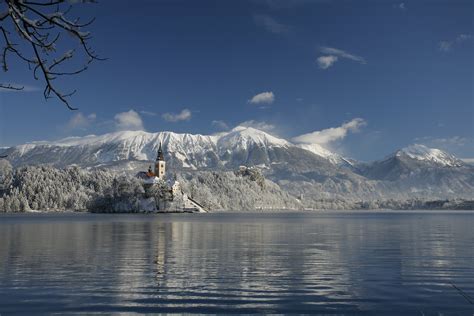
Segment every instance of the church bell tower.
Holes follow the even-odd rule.
[[[160,145],[159,147],[157,156],[155,164],[155,176],[156,176],[160,179],[164,180],[165,179],[166,163],[164,159],[164,157],[162,149],[162,144],[160,141]]]

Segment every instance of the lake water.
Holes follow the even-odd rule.
[[[474,212],[321,212],[314,213],[238,214],[111,215],[87,214],[33,214],[0,216],[0,314],[67,313],[201,312],[222,313],[300,313],[353,314],[474,315]]]

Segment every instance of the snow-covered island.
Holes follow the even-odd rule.
[[[0,159],[0,212],[79,211],[125,213],[134,212],[179,213],[204,213],[210,210],[237,210],[302,209],[301,203],[297,199],[282,191],[276,185],[265,179],[258,169],[241,166],[235,172],[215,172],[183,173],[167,176],[165,156],[160,142],[153,169],[150,165],[147,171],[140,171],[134,175],[103,169],[88,170],[75,166],[59,169],[46,165],[21,167],[14,169],[8,161]],[[201,205],[200,200],[204,201]]]
[[[175,179],[166,179],[166,163],[162,147],[160,143],[155,163],[154,171],[150,166],[147,172],[138,172],[135,177],[123,175],[117,176],[105,171],[95,172],[88,172],[77,167],[73,167],[61,170],[45,166],[41,167],[29,167],[13,170],[8,162],[0,162],[0,212],[5,212],[70,211],[117,212],[150,212],[203,213],[207,212],[205,207],[184,192],[179,182]]]
[[[144,190],[143,197],[139,200],[138,211],[159,212],[196,212],[203,213],[207,212],[204,206],[186,194],[181,187],[180,183],[175,179],[166,179],[166,163],[161,142],[160,144],[155,162],[154,171],[151,166],[150,166],[147,172],[141,171],[135,176],[142,181]],[[125,204],[125,210],[130,209],[130,205]]]

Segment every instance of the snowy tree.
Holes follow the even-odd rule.
[[[170,206],[170,202],[173,201],[173,196],[171,191],[167,184],[164,180],[160,180],[159,182],[147,188],[146,192],[146,196],[149,197],[153,197],[155,200],[156,204],[158,207],[158,209],[168,209]]]
[[[9,184],[0,197],[0,212],[22,212],[30,210],[114,212],[140,212],[140,203],[145,199],[152,197],[161,210],[166,209],[172,210],[181,208],[183,202],[181,194],[173,195],[166,182],[162,181],[145,190],[142,182],[135,177],[118,175],[104,170],[87,171],[76,167],[58,169],[46,166],[32,166],[14,169],[7,164],[0,164],[3,177],[8,179]],[[398,199],[379,199],[352,201],[344,199],[336,195],[319,198],[297,198],[284,190],[277,184],[256,173],[247,173],[216,171],[190,171],[177,174],[177,179],[181,185],[183,192],[210,210],[233,210],[246,211],[270,209],[298,210],[305,209],[474,209],[474,202],[470,200],[432,200],[419,198],[406,200]]]
[[[69,17],[73,2],[62,0],[2,0],[0,4],[0,38],[4,41],[0,60],[4,73],[9,70],[9,58],[13,57],[26,64],[32,71],[35,80],[42,80],[45,86],[43,94],[46,99],[55,96],[71,110],[75,109],[70,105],[68,98],[76,91],[63,92],[56,87],[55,80],[64,76],[76,75],[86,70],[92,61],[101,60],[88,43],[91,37],[90,33],[84,29],[92,24],[93,19],[82,23],[79,17]],[[0,82],[0,89],[21,90],[25,87]],[[85,57],[85,61],[77,68],[65,67],[69,64],[77,67],[76,55],[79,51]],[[96,2],[93,0],[82,0],[77,3]],[[64,52],[59,52],[57,48],[65,48]],[[79,43],[78,50],[75,43]]]
[[[5,190],[7,190],[11,183],[13,174],[13,169],[11,165],[8,161],[4,159],[0,159],[0,196],[2,195]]]
[[[252,167],[246,168],[248,167],[242,167],[234,173],[238,176],[247,177],[252,181],[256,182],[263,188],[265,184],[265,178],[259,169]]]
[[[216,172],[200,171],[198,172],[190,172],[181,174],[178,179],[182,186],[185,193],[202,204],[208,209],[233,210],[277,209],[298,209],[302,208],[301,203],[294,197],[283,191],[274,183],[259,176],[257,177],[243,176],[237,172]]]

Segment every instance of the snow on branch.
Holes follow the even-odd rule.
[[[81,23],[79,18],[72,19],[68,17],[70,11],[72,7],[67,0],[32,1],[24,0],[0,0],[0,42],[3,46],[0,52],[0,62],[4,72],[9,71],[10,56],[17,58],[27,64],[30,70],[32,70],[34,79],[43,81],[45,86],[43,93],[45,99],[56,97],[71,110],[76,110],[69,102],[68,98],[77,91],[64,92],[57,87],[55,81],[58,77],[77,75],[88,69],[89,64],[96,60],[102,60],[88,43],[91,38],[90,32],[83,29],[93,24],[94,19]],[[59,47],[64,47],[71,44],[65,41],[70,37],[78,43],[78,49],[68,49],[63,53],[59,52]],[[81,62],[79,66],[71,67],[69,62],[76,58],[76,54],[81,54],[85,57],[85,61]],[[24,88],[7,83],[0,83],[0,89],[19,90]],[[95,3],[95,0],[82,0],[74,2],[87,3]]]

